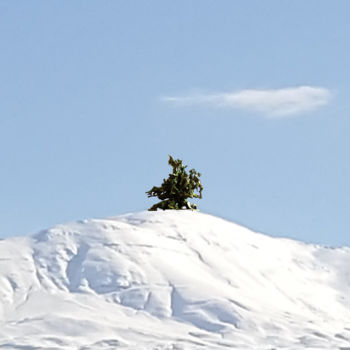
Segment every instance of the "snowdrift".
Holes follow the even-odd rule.
[[[210,215],[189,211],[165,211],[130,214],[104,219],[94,219],[57,226],[32,236],[11,238],[0,241],[0,349],[47,350],[77,349],[81,350],[134,349],[180,350],[185,349],[257,349],[261,350],[284,349],[335,349],[350,350],[350,248],[333,249],[284,239],[272,238]]]

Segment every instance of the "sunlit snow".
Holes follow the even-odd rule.
[[[87,220],[58,226],[29,237],[9,238],[0,242],[0,349],[37,350],[41,349],[62,350],[152,349],[156,350],[215,349],[269,350],[276,349],[334,349],[350,350],[350,248],[334,249],[258,234],[238,225],[210,215],[189,211],[166,211],[129,214],[106,219]]]

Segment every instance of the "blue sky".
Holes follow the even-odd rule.
[[[154,185],[159,185],[171,170],[167,163],[169,153],[202,173],[203,199],[198,203],[201,210],[237,222],[261,232],[329,245],[350,245],[348,215],[350,211],[349,112],[350,88],[349,71],[350,53],[348,40],[350,3],[346,1],[285,0],[265,1],[200,0],[158,1],[5,1],[0,1],[0,152],[2,167],[0,174],[1,237],[31,233],[58,223],[90,217],[102,217],[148,209],[154,202],[144,194]]]

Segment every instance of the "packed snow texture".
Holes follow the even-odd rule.
[[[0,349],[30,350],[49,349],[105,350],[120,349],[146,350],[219,349],[265,350],[280,349],[333,349],[350,350],[350,248],[334,249],[258,234],[238,225],[210,215],[189,211],[165,211],[129,214],[101,220],[89,220],[57,226],[33,236],[5,239],[0,242]]]

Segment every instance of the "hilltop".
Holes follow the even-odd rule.
[[[0,349],[51,350],[152,349],[156,350],[229,349],[260,350],[283,349],[350,349],[350,249],[346,247],[334,249],[260,234],[220,218],[194,211],[160,211],[129,214],[103,219],[94,219],[60,225],[31,236],[10,238],[0,241]]]

